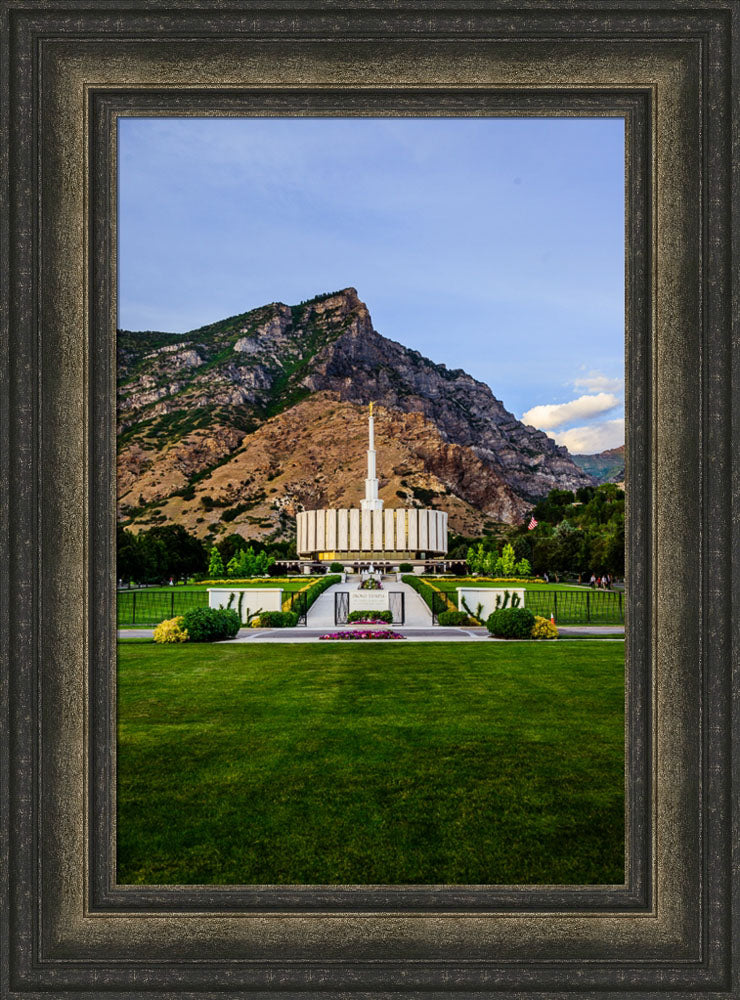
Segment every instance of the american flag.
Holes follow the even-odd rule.
[[[530,521],[528,525],[528,530],[532,530],[537,526],[538,522],[533,516]]]

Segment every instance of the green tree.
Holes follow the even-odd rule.
[[[526,578],[531,576],[531,566],[529,560],[525,558],[523,558],[517,562],[515,566],[515,573],[517,577]]]
[[[503,548],[501,556],[501,563],[502,575],[506,577],[514,576],[516,559],[514,549],[512,545],[508,543]]]
[[[224,565],[218,548],[214,545],[211,549],[208,571],[209,577],[215,579],[224,577],[225,572]]]
[[[197,538],[189,534],[182,525],[164,525],[155,527],[146,532],[147,543],[153,543],[157,552],[157,569],[160,580],[170,577],[179,579],[207,570],[208,557],[205,545]]]

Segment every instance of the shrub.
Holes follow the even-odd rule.
[[[191,642],[209,642],[218,641],[235,637],[240,627],[239,614],[233,609],[219,609],[202,607],[189,610],[182,617],[184,626],[187,630]]]
[[[187,630],[182,627],[183,623],[183,617],[179,616],[174,618],[162,621],[154,630],[153,639],[155,643],[176,643],[188,641],[189,635]]]
[[[344,572],[344,564],[337,562],[331,562],[329,569],[330,573],[340,573],[340,574]]]
[[[413,572],[413,566],[411,563],[405,562],[399,565],[399,571],[402,573],[409,573]]]
[[[474,619],[464,612],[460,611],[443,611],[438,616],[438,621],[441,626],[455,626],[472,625],[476,624]]]
[[[558,629],[554,622],[541,616],[536,616],[534,622],[531,633],[532,639],[558,639]]]
[[[335,574],[328,574],[320,578],[305,591],[306,597],[306,608],[310,608],[317,598],[329,587],[340,582],[341,578]]]
[[[488,618],[486,624],[489,631],[493,636],[501,638],[522,639],[530,639],[535,619],[533,614],[529,609],[519,607],[515,608],[497,609]]]
[[[283,628],[296,627],[298,620],[298,613],[289,611],[262,611],[259,615],[259,623],[260,627]]]
[[[355,622],[365,620],[383,621],[389,624],[392,623],[392,612],[389,610],[359,610],[348,613],[348,622]]]

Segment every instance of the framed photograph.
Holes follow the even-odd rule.
[[[118,120],[117,680],[116,883],[124,884],[325,885],[622,885],[625,881],[624,440],[624,120],[619,117],[486,117],[125,117]],[[350,280],[378,301],[378,320]],[[219,312],[234,314],[205,325],[197,320]]]
[[[734,996],[738,993],[736,843],[736,522],[731,511],[736,471],[736,228],[737,92],[731,69],[739,15],[735,3],[565,4],[235,4],[48,4],[2,3],[4,357],[2,502],[7,515],[2,565],[3,735],[2,996],[336,994]]]

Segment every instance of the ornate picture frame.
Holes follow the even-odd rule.
[[[740,10],[734,0],[547,3],[474,0],[464,4],[247,2],[56,2],[9,0],[2,9],[3,265],[3,310],[2,509],[6,510],[0,627],[3,673],[1,996],[327,994],[556,996],[564,993],[729,998],[738,993],[737,864],[737,776],[738,540],[732,502],[737,496],[737,266],[737,77],[733,74]],[[627,769],[627,876],[624,887],[415,886],[126,888],[115,885],[115,611],[115,126],[118,115],[119,114],[608,114],[624,116],[627,136],[627,456],[628,492]]]

